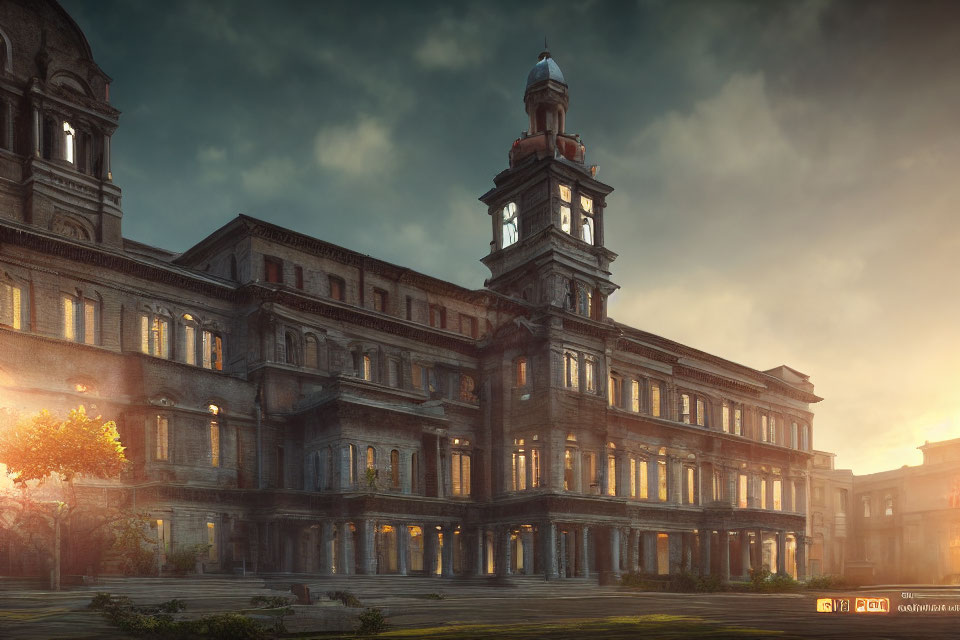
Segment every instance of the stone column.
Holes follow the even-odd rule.
[[[753,549],[753,561],[750,565],[756,569],[762,569],[764,565],[763,564],[763,530],[758,528],[755,532],[755,545]]]
[[[558,567],[558,574],[560,578],[564,578],[568,577],[567,569],[569,564],[567,539],[569,534],[566,532],[558,531],[559,544]]]
[[[352,540],[352,535],[349,522],[343,522],[339,524],[338,544],[339,542],[337,573],[341,575],[349,575],[354,573],[354,558]]]
[[[577,572],[577,577],[589,577],[589,528],[585,525],[581,525],[577,548],[578,555]]]
[[[782,530],[778,530],[776,533],[777,556],[776,560],[777,574],[783,574],[786,570],[786,532]]]
[[[32,145],[33,155],[39,158],[42,154],[41,145],[42,136],[41,135],[41,130],[42,120],[40,116],[40,111],[36,106],[31,109],[32,113]]]
[[[541,534],[541,538],[540,543],[543,572],[546,579],[552,579],[557,577],[557,561],[556,550],[557,544],[555,523],[547,522],[542,524],[540,528]]]
[[[682,537],[683,543],[683,556],[682,565],[685,571],[693,571],[693,549],[694,543],[693,534],[685,532]]]
[[[700,529],[699,534],[700,560],[699,565],[701,577],[710,575],[711,556],[712,536],[712,531]]]
[[[610,561],[608,570],[618,575],[620,571],[620,532],[619,528],[615,526],[611,526],[609,530],[610,536],[610,550]]]
[[[410,538],[409,529],[406,523],[395,523],[397,546],[397,573],[404,576],[408,574],[408,557],[410,546]]]
[[[669,557],[669,575],[675,575],[680,573],[682,561],[682,533],[678,532],[670,532],[668,535]]]
[[[729,582],[730,578],[730,539],[729,532],[725,530],[718,531],[719,541],[718,552],[720,555],[720,563],[719,569],[721,578],[723,582]]]
[[[523,526],[520,530],[521,541],[523,554],[523,571],[524,575],[533,575],[534,571],[534,548],[533,533],[532,529]]]
[[[642,572],[654,575],[658,575],[658,551],[657,547],[658,541],[658,535],[656,531],[644,531],[642,535],[643,546],[642,553]]]
[[[478,576],[482,576],[485,575],[485,570],[484,555],[486,543],[486,531],[481,527],[476,530],[474,573]]]
[[[112,181],[111,156],[111,136],[105,134],[103,143],[104,145],[103,154],[104,158],[103,163],[104,164],[105,176],[108,181]]]
[[[503,527],[498,533],[498,542],[495,546],[498,555],[495,564],[495,568],[497,576],[507,576],[511,575],[511,532],[509,527]]]
[[[331,575],[333,572],[333,566],[334,552],[333,548],[334,540],[334,523],[329,520],[323,520],[320,526],[320,572],[325,575]]]
[[[359,534],[360,532],[359,547],[359,570],[361,574],[372,575],[376,573],[376,561],[375,536],[376,530],[375,523],[371,520],[365,519],[360,521]]]
[[[800,534],[796,534],[796,555],[797,579],[802,581],[806,579],[807,572],[806,569],[806,537]]]
[[[670,479],[667,487],[672,488],[673,492],[672,496],[668,495],[669,501],[678,504],[683,504],[683,466],[680,458],[673,456],[668,456],[668,472]]]
[[[741,559],[742,574],[744,578],[749,578],[751,566],[750,545],[750,533],[744,530],[739,532],[739,536]]]
[[[438,531],[435,525],[431,523],[424,526],[423,530],[424,534],[424,569],[427,576],[432,577],[436,576],[437,564],[437,555],[439,543]]]
[[[630,529],[629,565],[629,570],[633,572],[640,572],[640,565],[641,561],[640,556],[640,531],[637,529]]]
[[[455,528],[452,526],[444,526],[442,531],[443,535],[443,539],[441,553],[441,573],[442,577],[453,577],[454,575]]]

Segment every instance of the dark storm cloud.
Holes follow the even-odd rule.
[[[839,462],[864,472],[919,460],[912,448],[924,440],[958,436],[955,318],[960,310],[950,285],[957,271],[960,138],[956,118],[960,101],[955,2],[552,2],[548,3],[63,2],[86,32],[100,66],[115,79],[111,99],[124,113],[114,143],[114,177],[124,190],[125,236],[181,251],[241,211],[470,286],[480,287],[486,272],[476,260],[488,249],[489,219],[476,199],[505,165],[508,146],[526,124],[522,103],[523,82],[545,36],[571,87],[570,130],[582,133],[602,178],[616,188],[606,211],[608,246],[619,254],[613,276],[623,287],[610,304],[615,318],[761,369],[785,362],[810,374],[826,401],[816,408],[816,447],[839,451]],[[865,433],[880,445],[863,447]]]

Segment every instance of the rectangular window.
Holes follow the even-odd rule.
[[[638,466],[639,488],[639,499],[648,499],[649,495],[648,488],[648,464],[646,460],[640,459]]]
[[[431,327],[443,329],[446,328],[446,311],[444,307],[435,304],[429,306],[429,323]]]
[[[459,318],[460,326],[460,334],[470,337],[477,337],[477,320],[472,316],[460,314]]]
[[[348,458],[347,462],[348,466],[347,471],[347,477],[349,486],[354,486],[356,483],[356,462],[357,464],[356,447],[354,444],[348,444]]]
[[[659,384],[652,384],[650,388],[651,394],[651,415],[655,417],[660,417],[661,413],[661,393]]]
[[[303,268],[298,265],[295,268],[295,285],[297,289],[304,289],[304,283]]]
[[[768,508],[767,501],[767,485],[768,483],[766,478],[762,478],[760,483],[761,487],[761,508],[766,509]]]
[[[167,416],[156,415],[156,440],[155,459],[159,461],[165,461],[169,460],[169,422]]]
[[[617,470],[616,457],[612,454],[608,454],[607,471],[607,494],[610,496],[617,496],[616,488]]]
[[[527,384],[527,362],[526,358],[520,358],[517,360],[516,371],[516,387],[525,387]]]
[[[586,485],[590,488],[590,493],[599,493],[599,483],[597,463],[597,454],[594,452],[589,452],[585,454],[586,458],[586,462],[585,469],[587,477]]]
[[[725,434],[730,432],[730,408],[725,402],[722,406],[722,430]]]
[[[680,414],[681,422],[687,424],[691,424],[691,405],[690,396],[687,394],[682,394],[680,400]]]
[[[83,304],[84,314],[84,319],[83,323],[84,331],[84,344],[93,345],[97,344],[97,333],[98,323],[97,304],[92,300],[84,300]]]
[[[769,441],[774,444],[777,443],[778,437],[777,439],[776,420],[775,416],[770,416],[769,423]]]
[[[196,365],[196,327],[188,324],[184,326],[184,359],[187,364]]]
[[[737,407],[734,411],[734,434],[739,436],[743,436],[742,429],[742,412],[741,408]]]
[[[411,379],[412,385],[415,390],[422,391],[424,388],[423,371],[423,367],[416,363],[412,363],[411,368]]]
[[[697,413],[696,418],[696,422],[698,426],[705,426],[706,422],[705,404],[703,400],[698,398],[696,402],[696,407]]]
[[[576,455],[575,450],[568,448],[565,450],[564,463],[564,490],[571,491],[575,489],[574,466],[574,456]]]
[[[512,490],[517,491],[521,491],[526,489],[526,456],[522,449],[512,454]]]
[[[400,364],[398,360],[392,359],[388,359],[388,364],[387,368],[388,376],[388,382],[389,386],[396,388],[400,386]]]
[[[387,308],[387,292],[381,289],[374,289],[373,296],[374,310],[378,312],[386,312]]]
[[[531,458],[531,487],[536,488],[541,486],[541,462],[540,449],[534,448],[530,450]]]
[[[62,298],[62,308],[63,312],[62,323],[62,334],[65,339],[71,341],[77,341],[79,329],[78,302],[73,296],[65,295]]]
[[[209,548],[208,558],[209,562],[214,563],[218,562],[218,557],[217,540],[215,523],[211,522],[207,522],[207,541]]]
[[[764,414],[761,418],[761,438],[763,442],[767,442],[769,440],[768,423],[768,417]]]
[[[584,364],[585,390],[588,392],[596,392],[596,361],[591,357],[588,356],[584,358]]]
[[[796,422],[792,422],[791,426],[790,437],[790,447],[794,449],[798,448],[799,434],[798,424]]]
[[[408,321],[412,320],[412,316],[413,302],[411,296],[406,296],[406,314],[405,316]]]
[[[220,467],[220,433],[218,421],[211,420],[209,424],[210,446],[210,459],[212,467]]]
[[[637,460],[631,456],[630,462],[629,494],[631,498],[637,498]]]
[[[576,390],[579,385],[578,360],[578,353],[568,351],[564,353],[564,385],[568,388]]]
[[[773,509],[778,511],[782,510],[782,479],[775,479],[773,482]]]
[[[22,330],[22,292],[20,287],[11,285],[4,283],[0,283],[0,325],[8,326],[16,330]]]
[[[269,257],[264,257],[264,266],[265,282],[281,284],[283,283],[283,264],[281,260]]]
[[[205,330],[202,334],[203,367],[209,369],[221,371],[223,366],[222,341],[220,336]]]
[[[686,469],[687,491],[687,504],[695,504],[695,492],[696,488],[695,479],[695,473],[693,468],[689,467]]]
[[[638,380],[631,380],[631,410],[637,414],[640,410],[640,384]]]
[[[747,488],[748,486],[748,477],[744,474],[739,474],[738,483],[738,504],[739,508],[747,508],[748,504]]]
[[[157,533],[157,540],[159,549],[162,555],[163,556],[170,551],[170,520],[156,519]],[[165,558],[161,557],[161,562],[163,562]]]
[[[608,401],[610,406],[618,407],[622,407],[622,400],[621,396],[622,382],[620,378],[611,375],[609,378],[608,387]]]
[[[561,228],[565,233],[572,234],[572,220],[571,212],[572,192],[570,187],[562,184],[559,187],[559,193],[561,201],[560,211],[561,223]]]
[[[345,281],[341,278],[332,275],[328,277],[330,293],[330,298],[341,302],[345,301]]]
[[[363,380],[368,381],[373,381],[372,362],[371,357],[368,355],[362,355],[362,376]]]
[[[169,320],[154,316],[152,326],[152,343],[153,355],[168,359],[170,354],[169,337]]]
[[[470,496],[471,492],[470,477],[471,462],[469,453],[455,451],[452,455],[451,473],[452,477],[452,492],[454,496]]]
[[[713,500],[718,501],[723,500],[723,475],[721,471],[715,470],[713,474],[713,481],[712,496]]]
[[[667,468],[666,461],[661,459],[662,460],[658,460],[658,500],[662,502],[666,501],[668,496],[667,487]]]

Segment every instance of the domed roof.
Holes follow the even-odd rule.
[[[540,54],[539,60],[529,72],[526,85],[528,89],[532,86],[538,83],[549,80],[553,80],[562,84],[567,85],[559,67],[550,55],[549,51],[545,51]]]

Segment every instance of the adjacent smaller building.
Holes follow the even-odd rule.
[[[904,466],[899,469],[857,476],[848,470],[836,470],[833,463],[834,453],[815,452],[811,477],[811,533],[813,540],[810,561],[810,574],[840,574],[865,583],[957,583],[960,579],[960,438],[937,442],[927,442],[918,448],[923,452],[923,463],[918,466]]]

